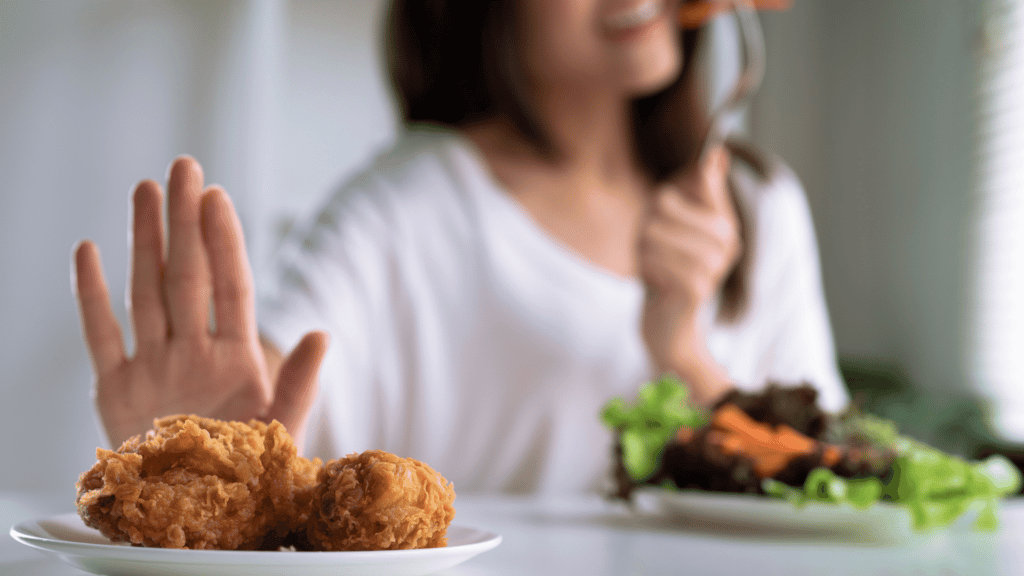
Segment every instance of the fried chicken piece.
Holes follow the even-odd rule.
[[[81,475],[77,484],[77,509],[84,522],[113,541],[153,547],[232,550],[237,549],[273,549],[285,542],[288,534],[303,527],[308,520],[319,461],[301,458],[283,425],[276,421],[266,424],[255,420],[243,423],[180,415],[154,420],[154,430],[127,440],[117,451],[97,449],[97,464]]]
[[[318,484],[313,497],[313,508],[306,534],[312,549],[330,551],[385,550],[442,547],[447,545],[446,531],[455,514],[453,504],[455,493],[452,484],[424,463],[378,450],[372,450],[328,462],[319,472]]]
[[[297,450],[290,435],[279,422],[273,421],[267,428],[265,439],[265,449],[262,459],[265,469],[261,482],[262,510],[267,511],[268,527],[261,549],[276,549],[283,545],[301,542],[312,510],[312,499],[316,485],[317,475],[322,464],[320,459],[309,460],[298,455]]]

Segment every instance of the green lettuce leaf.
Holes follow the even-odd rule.
[[[630,403],[621,397],[616,397],[607,402],[601,412],[601,420],[608,427],[618,431],[624,467],[631,478],[637,481],[645,480],[657,471],[664,448],[681,426],[698,427],[708,424],[708,416],[706,412],[690,405],[688,388],[673,375],[665,375],[656,381],[647,383],[640,387],[635,402]]]
[[[916,528],[923,530],[949,525],[976,505],[980,508],[974,527],[989,530],[997,526],[995,510],[999,499],[1015,493],[1021,488],[1021,472],[1003,456],[995,455],[979,462],[969,462],[908,438],[901,438],[897,445],[897,458],[893,465],[893,478],[886,487],[885,496],[892,502],[907,506],[911,511]]]
[[[879,478],[846,479],[825,468],[814,469],[809,475],[801,490],[772,479],[766,479],[761,486],[768,495],[783,498],[798,506],[811,502],[847,503],[859,508],[868,508],[881,500],[905,507],[910,511],[914,528],[923,531],[948,526],[973,508],[978,511],[973,527],[980,530],[993,530],[999,526],[996,511],[999,499],[1017,492],[1020,488],[1022,480],[1020,471],[1003,456],[993,456],[983,461],[971,463],[910,439],[901,438],[897,444],[898,455],[893,465],[893,475],[884,485]]]

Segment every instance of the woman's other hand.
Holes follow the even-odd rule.
[[[729,377],[708,351],[698,317],[700,309],[717,294],[725,278],[736,263],[741,252],[740,226],[728,184],[729,154],[721,147],[712,152],[698,169],[681,177],[672,185],[665,186],[654,194],[640,237],[639,254],[640,274],[648,289],[642,320],[643,335],[656,370],[673,372],[689,384],[695,402],[707,404],[714,400],[730,387]]]
[[[243,422],[253,418],[280,420],[300,444],[306,417],[316,393],[317,373],[327,345],[326,333],[308,333],[287,358],[259,339],[255,318],[254,287],[239,220],[226,193],[216,186],[204,189],[202,169],[194,159],[181,156],[171,166],[168,184],[168,232],[165,258],[161,187],[150,179],[139,183],[134,192],[129,310],[136,346],[131,358],[127,354],[122,332],[112,309],[97,246],[85,240],[74,250],[75,287],[86,342],[95,372],[95,403],[109,440],[115,447],[131,436],[148,430],[155,418],[180,412]]]

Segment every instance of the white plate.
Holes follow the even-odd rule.
[[[835,540],[870,542],[889,542],[901,540],[913,535],[912,520],[909,511],[902,507],[880,502],[866,509],[858,509],[849,505],[809,502],[799,507],[785,500],[750,494],[735,494],[698,491],[674,491],[651,487],[638,490],[635,496],[644,501],[644,507],[654,506],[662,512],[697,528],[755,535],[794,537],[808,537]]]
[[[138,547],[122,544],[113,544],[96,530],[86,527],[77,514],[70,513],[20,523],[11,528],[10,535],[20,542],[58,556],[61,560],[88,572],[110,576],[177,576],[187,574],[201,574],[215,576],[244,576],[318,575],[345,576],[384,574],[400,576],[420,576],[458,564],[478,554],[494,548],[501,542],[501,536],[484,530],[459,526],[450,526],[447,533],[448,547],[412,550],[347,552],[235,551],[187,550]]]

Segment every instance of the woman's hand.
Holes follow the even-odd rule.
[[[317,373],[327,345],[326,333],[308,333],[287,358],[260,343],[255,320],[254,288],[239,220],[225,191],[214,186],[203,190],[203,173],[197,161],[183,156],[173,163],[168,182],[168,233],[165,259],[161,188],[155,181],[142,181],[134,191],[129,310],[136,344],[133,356],[127,355],[121,329],[112,309],[96,245],[86,240],[75,249],[75,285],[84,334],[95,371],[95,402],[109,440],[114,446],[151,428],[153,419],[171,414],[186,413],[231,420],[278,419],[301,444],[305,419],[316,393]]]
[[[721,147],[709,154],[703,166],[679,179],[675,185],[656,191],[640,235],[639,258],[640,274],[648,288],[642,320],[643,335],[653,362],[658,370],[673,372],[689,384],[695,402],[707,404],[713,401],[730,387],[729,377],[708,351],[698,318],[700,308],[715,296],[726,276],[737,262],[741,249],[739,223],[728,185],[729,154]]]

